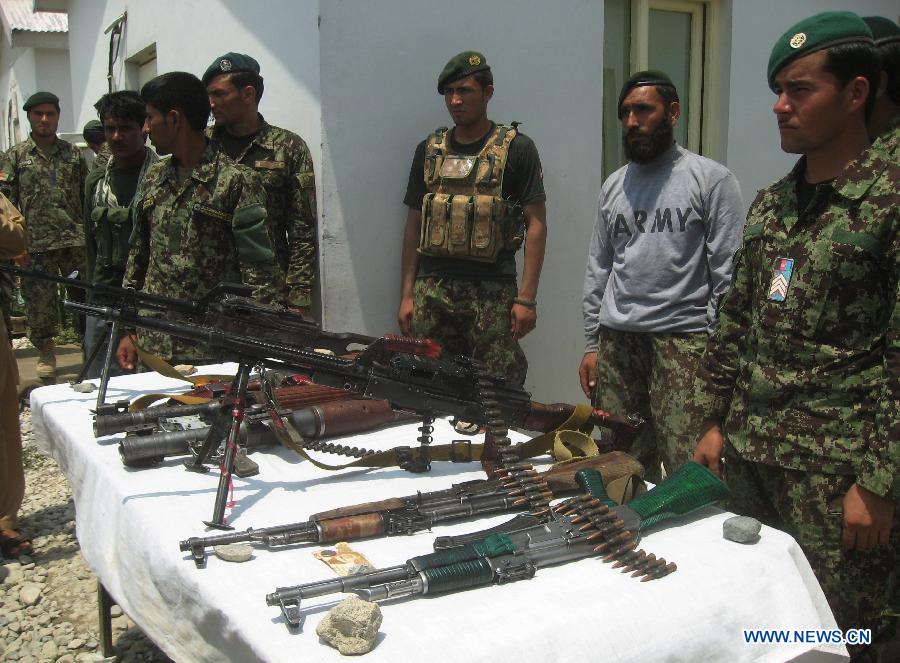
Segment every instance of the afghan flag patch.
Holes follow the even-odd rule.
[[[768,293],[768,299],[771,301],[781,302],[785,301],[788,288],[792,274],[794,260],[789,258],[777,258],[773,269],[772,276]]]

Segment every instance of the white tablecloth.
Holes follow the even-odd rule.
[[[646,534],[640,547],[677,564],[678,571],[664,579],[642,583],[594,558],[538,570],[534,579],[441,596],[383,602],[384,618],[377,645],[365,658],[369,661],[431,660],[436,661],[784,661],[811,651],[814,659],[845,660],[844,646],[799,644],[745,644],[743,629],[833,629],[837,627],[808,563],[793,538],[764,526],[760,542],[744,546],[722,539],[722,523],[730,514],[709,507],[682,524]],[[67,384],[36,389],[31,395],[34,426],[40,445],[57,460],[69,480],[76,505],[78,537],[85,560],[124,611],[175,661],[254,661],[341,660],[340,653],[320,643],[314,629],[329,607],[346,596],[325,597],[310,602],[302,632],[290,632],[278,609],[265,605],[265,595],[276,588],[333,577],[330,569],[311,554],[320,548],[305,544],[272,551],[257,549],[251,562],[235,565],[210,556],[207,568],[197,569],[178,541],[207,533],[202,521],[211,517],[219,471],[201,475],[185,471],[177,458],[149,470],[123,468],[117,449],[118,436],[95,440],[91,429],[95,394],[77,394]],[[452,483],[484,477],[478,464],[435,463],[431,474],[414,475],[398,469],[322,471],[280,447],[252,453],[261,470],[256,477],[235,480],[235,506],[228,519],[238,530],[306,520],[314,511],[448,487]],[[469,532],[498,524],[511,516],[501,516],[439,527],[410,536],[357,541],[350,544],[378,567],[394,565],[431,550],[434,536]],[[112,379],[107,402],[162,390],[183,391],[186,384],[151,373]],[[346,444],[386,449],[399,444],[416,445],[415,423],[341,440]],[[458,437],[443,420],[437,421],[436,443]],[[221,372],[235,365],[224,365],[200,372]],[[334,462],[337,457],[321,454],[323,461]]]

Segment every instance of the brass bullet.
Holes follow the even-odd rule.
[[[642,551],[631,550],[620,557],[612,567],[613,568],[620,568],[624,566],[641,555]]]

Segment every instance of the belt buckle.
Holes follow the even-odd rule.
[[[473,460],[472,455],[472,444],[470,439],[459,439],[450,441],[450,447],[449,460],[454,463],[463,462],[470,462]],[[456,450],[460,447],[465,447],[464,455]]]

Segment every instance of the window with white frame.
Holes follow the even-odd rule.
[[[603,178],[625,163],[616,106],[620,87],[632,73],[647,69],[658,69],[669,75],[678,90],[681,106],[681,118],[675,128],[675,137],[678,143],[697,153],[709,154],[714,135],[711,129],[714,101],[708,81],[712,80],[717,45],[715,41],[719,0],[605,0],[603,71]]]

